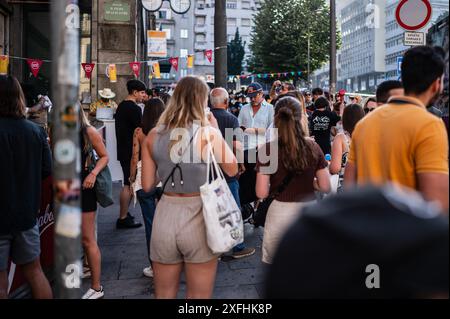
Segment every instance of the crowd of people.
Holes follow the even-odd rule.
[[[395,272],[391,261],[408,252],[408,260],[416,261],[426,269],[430,264],[439,263],[432,280],[421,274],[419,284],[411,288],[406,285],[407,274],[397,286],[386,285],[390,290],[383,296],[434,296],[448,293],[448,158],[448,137],[444,123],[431,107],[443,88],[444,61],[440,50],[423,46],[413,48],[405,53],[402,66],[402,81],[387,81],[379,85],[375,96],[364,100],[356,94],[347,103],[343,89],[333,96],[319,88],[301,92],[292,83],[275,81],[267,96],[259,82],[251,83],[245,90],[231,97],[225,88],[210,88],[202,79],[190,76],[181,79],[170,96],[161,97],[138,80],[130,80],[127,84],[128,96],[118,105],[115,113],[117,152],[124,178],[119,200],[120,210],[116,225],[118,229],[142,227],[128,211],[133,199],[140,204],[144,223],[148,262],[143,271],[145,276],[154,278],[155,298],[173,298],[177,296],[181,271],[185,272],[187,285],[186,298],[212,298],[220,254],[214,253],[208,245],[200,189],[209,175],[205,157],[210,147],[225,176],[229,188],[240,209],[256,209],[265,199],[272,198],[264,225],[262,261],[267,267],[266,293],[268,297],[339,297],[338,288],[347,290],[342,296],[366,296],[350,273],[365,270],[353,268],[374,257],[390,265],[390,271]],[[7,151],[0,154],[1,186],[0,214],[0,297],[7,297],[7,258],[22,266],[35,298],[51,298],[51,290],[39,264],[39,237],[34,219],[37,210],[41,179],[50,174],[50,148],[44,130],[25,119],[25,103],[20,85],[13,77],[0,75],[0,145]],[[104,296],[101,279],[101,255],[95,232],[97,201],[94,189],[97,175],[108,163],[109,158],[101,137],[81,110],[80,114],[82,235],[86,269],[92,285],[82,299],[98,299]],[[413,238],[415,247],[425,247],[440,257],[442,245],[429,237],[440,238],[447,237],[447,260],[426,260],[426,252],[411,253]],[[242,258],[255,254],[255,247],[246,247],[245,240],[230,251],[232,258]],[[335,262],[339,267],[340,279],[327,281],[323,267]],[[106,91],[101,94],[102,102],[91,106],[90,114],[109,102],[112,92]],[[397,240],[405,245],[392,249],[397,255],[385,255],[380,244],[393,245]],[[391,208],[397,228],[388,227],[390,221],[386,213]],[[88,163],[92,149],[98,157],[94,165]],[[360,245],[374,249],[374,254],[363,253]],[[400,212],[409,214],[413,220],[403,220]],[[416,263],[410,277],[422,270]],[[347,245],[347,251],[340,256],[336,252],[344,249],[340,245]],[[411,232],[424,232],[418,239]],[[291,282],[299,282],[294,290]],[[23,202],[23,194],[30,197]],[[447,290],[441,283],[447,281]]]

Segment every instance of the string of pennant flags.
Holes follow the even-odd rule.
[[[301,71],[289,71],[289,72],[269,73],[257,73],[241,75],[232,75],[228,76],[228,81],[231,82],[237,79],[255,78],[255,77],[264,79],[277,77],[277,78],[293,76],[301,76],[303,72]]]
[[[184,57],[175,57],[163,58],[152,60],[125,62],[118,62],[110,63],[106,62],[96,63],[80,63],[85,73],[86,78],[90,79],[95,66],[106,65],[106,74],[110,79],[111,83],[117,81],[117,65],[124,65],[128,64],[136,77],[139,77],[141,65],[146,63],[152,66],[152,73],[155,78],[160,78],[160,67],[159,63],[163,61],[168,61],[173,69],[177,72],[179,67],[179,63],[180,59],[187,59],[187,68],[193,68],[194,64],[194,54],[190,54]],[[51,63],[51,60],[45,60],[12,56],[4,55],[0,55],[0,74],[7,74],[8,70],[9,60],[14,59],[27,61],[30,70],[34,77],[37,77],[41,68],[44,63]],[[212,63],[213,54],[213,50],[204,50],[203,53],[210,63]]]
[[[94,63],[80,63],[80,64],[84,71],[86,78],[90,79],[94,70],[95,66],[106,65],[106,74],[112,83],[117,81],[117,65],[129,65],[135,76],[139,77],[141,66],[143,64],[149,64],[152,68],[152,76],[158,79],[161,78],[160,62],[167,61],[176,72],[178,71],[180,59],[187,59],[187,68],[190,69],[194,67],[194,54],[190,54],[183,57],[173,57],[150,60],[127,62],[118,62],[110,63],[106,62]],[[51,63],[51,60],[45,60],[4,55],[0,55],[0,74],[7,74],[8,70],[9,60],[12,59],[25,60],[27,63],[33,76],[37,77],[41,68],[44,63]],[[282,77],[301,75],[302,71],[289,71],[291,72],[273,73],[264,73],[241,75],[232,75],[227,78],[231,82],[235,79],[243,79],[251,77],[264,78]],[[227,47],[216,47],[215,49],[203,50],[203,54],[208,60],[212,64],[213,52]]]

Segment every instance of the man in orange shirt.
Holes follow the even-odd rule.
[[[449,203],[448,156],[448,141],[444,124],[441,120],[428,112],[426,106],[433,102],[443,91],[444,62],[439,50],[431,47],[419,46],[407,51],[404,56],[402,66],[402,80],[406,96],[393,96],[386,105],[379,107],[358,123],[352,136],[352,142],[349,159],[345,172],[344,181],[345,186],[370,184],[381,185],[390,182],[418,190],[427,201],[436,201],[444,211],[448,212]]]

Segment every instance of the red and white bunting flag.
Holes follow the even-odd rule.
[[[130,62],[129,64],[134,73],[136,77],[139,77],[140,70],[141,64],[140,62]]]
[[[90,79],[95,66],[95,63],[82,63],[82,67],[85,72],[86,78]]]
[[[38,77],[37,76],[41,67],[43,63],[43,61],[42,60],[34,59],[27,59],[27,62],[34,77]]]
[[[175,70],[176,71],[178,71],[179,59],[178,57],[173,57],[169,59],[169,62]]]
[[[204,55],[205,53],[205,55],[211,64],[212,60],[213,50],[205,50]]]

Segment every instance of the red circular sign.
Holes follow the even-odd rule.
[[[431,18],[432,12],[432,7],[429,0],[402,0],[399,4],[396,9],[396,19],[400,26],[404,29],[411,31],[418,30],[426,26]],[[419,21],[407,21],[406,17],[418,18],[413,15],[419,13],[425,13],[423,17],[418,17]],[[422,10],[420,9],[425,9],[426,11]],[[414,20],[413,18],[409,20]]]

